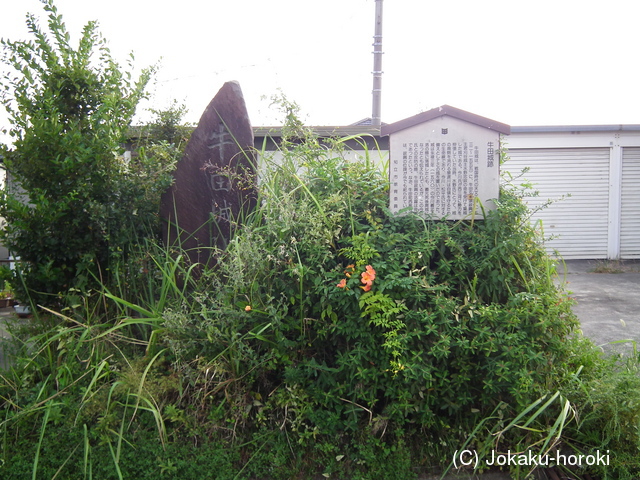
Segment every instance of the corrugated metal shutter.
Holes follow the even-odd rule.
[[[549,199],[557,199],[568,194],[572,196],[555,203],[533,215],[533,221],[542,220],[546,237],[552,236],[557,237],[547,242],[547,249],[552,253],[555,249],[566,259],[592,259],[607,258],[610,148],[569,148],[543,149],[517,149],[509,150],[510,160],[501,167],[516,176],[524,167],[530,167],[530,171],[524,176],[541,193],[538,197],[527,199],[530,208],[538,207]]]
[[[631,148],[623,148],[622,173],[621,204],[620,252],[623,259],[640,258],[640,148],[635,147]]]

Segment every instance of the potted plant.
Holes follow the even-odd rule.
[[[6,282],[5,280],[3,288],[0,292],[0,308],[4,308],[12,306],[14,303],[14,294],[10,284],[7,280]]]
[[[24,318],[28,317],[31,313],[30,307],[27,305],[21,305],[17,304],[13,307],[15,311],[15,312],[20,318]]]

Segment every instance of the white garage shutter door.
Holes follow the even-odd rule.
[[[620,247],[621,257],[625,259],[636,258],[640,258],[640,148],[623,148],[622,176],[621,201],[621,212]]]
[[[610,148],[562,148],[558,149],[517,149],[509,150],[510,159],[501,167],[515,175],[525,167],[530,167],[530,171],[523,176],[541,193],[538,197],[526,199],[529,206],[535,208],[549,199],[557,199],[568,194],[572,196],[555,203],[534,215],[533,220],[542,220],[546,237],[552,236],[557,237],[545,243],[550,253],[556,250],[566,259],[594,259],[607,257],[608,228],[609,166]]]

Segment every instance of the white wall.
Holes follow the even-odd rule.
[[[617,258],[640,258],[640,242],[633,241],[640,233],[640,210],[639,199],[636,192],[640,191],[640,156],[637,151],[640,146],[640,126],[535,127],[514,127],[510,136],[505,139],[511,159],[502,168],[516,175],[525,166],[530,167],[530,172],[526,175],[540,192],[540,197],[528,199],[533,208],[548,199],[556,199],[563,195],[571,195],[534,215],[534,220],[542,220],[546,235],[553,235],[558,237],[546,243],[550,251],[556,249],[566,259]]]

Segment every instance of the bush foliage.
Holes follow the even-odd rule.
[[[70,44],[70,36],[52,0],[42,0],[43,6],[48,15],[47,28],[41,27],[33,14],[26,17],[32,41],[2,41],[3,61],[11,70],[2,79],[2,103],[9,114],[13,147],[3,152],[4,163],[10,179],[0,198],[0,214],[8,221],[0,236],[4,245],[23,260],[23,281],[15,282],[15,287],[36,296],[37,303],[56,304],[60,293],[72,287],[86,289],[94,275],[108,277],[110,262],[127,253],[131,244],[157,227],[158,195],[169,185],[168,166],[157,157],[139,156],[137,161],[129,162],[123,156],[123,147],[137,105],[153,70],[145,69],[137,80],[132,78],[132,61],[125,70],[113,59],[94,22],[87,23],[76,48]],[[22,300],[26,301],[28,295],[22,291]]]
[[[113,91],[123,78],[111,67],[96,77],[85,63],[49,78],[58,63],[25,62],[23,73],[35,67],[39,75],[16,82],[15,150],[7,153],[7,165],[28,193],[29,204],[5,194],[3,208],[12,223],[5,236],[30,264],[28,289],[58,293],[64,288],[65,310],[45,309],[31,321],[12,326],[15,365],[0,374],[0,466],[3,478],[188,478],[269,479],[312,478],[409,479],[420,473],[446,470],[456,449],[470,448],[485,456],[489,451],[564,450],[586,453],[615,448],[612,468],[593,470],[603,478],[637,478],[640,414],[637,352],[624,362],[602,358],[589,342],[580,337],[567,295],[557,284],[554,264],[544,251],[541,232],[531,225],[521,189],[503,183],[495,208],[456,222],[388,211],[388,178],[369,152],[357,161],[346,161],[346,142],[367,143],[356,137],[320,141],[297,120],[295,104],[282,101],[287,120],[280,149],[273,158],[262,151],[256,210],[236,224],[226,249],[212,247],[210,267],[191,265],[179,245],[163,245],[111,215],[144,199],[150,203],[136,214],[153,220],[165,172],[155,167],[175,161],[184,132],[174,128],[180,108],[159,115],[154,129],[162,142],[144,142],[137,163],[126,165],[113,153],[144,82]],[[48,62],[63,57],[71,66],[94,46],[93,26],[86,27],[79,54],[70,51],[60,18],[49,1],[44,1],[58,50],[52,52],[32,17],[29,21],[36,43],[4,43],[23,62],[36,52]],[[26,247],[26,233],[35,217],[52,232],[51,246]],[[93,267],[107,265],[112,276],[95,290],[81,289]],[[77,89],[80,82],[78,109],[52,94],[68,81]],[[78,167],[78,176],[49,178],[45,173],[53,161],[57,168]],[[28,108],[29,98],[44,99],[48,120]],[[102,197],[97,185],[108,178],[113,197]],[[119,113],[125,122],[112,125],[100,116]],[[529,469],[512,467],[513,478],[526,478]],[[80,239],[71,227],[85,220]],[[141,182],[150,189],[130,193]]]
[[[555,363],[567,356],[566,339],[577,323],[567,303],[552,281],[552,267],[528,222],[526,209],[513,191],[503,190],[497,211],[487,211],[484,220],[449,221],[427,220],[411,214],[396,216],[388,212],[387,179],[369,164],[343,161],[338,143],[328,152],[311,143],[285,145],[285,159],[263,177],[261,207],[233,240],[207,278],[211,287],[200,297],[201,315],[195,323],[189,313],[171,312],[166,337],[178,359],[200,358],[213,360],[219,381],[244,389],[232,397],[241,403],[226,413],[241,422],[257,397],[260,401],[260,420],[290,426],[301,436],[334,435],[369,428],[380,433],[388,427],[439,431],[491,411],[500,402],[522,407],[542,391]],[[231,333],[238,332],[235,341],[228,343]],[[230,399],[226,388],[221,397]]]

